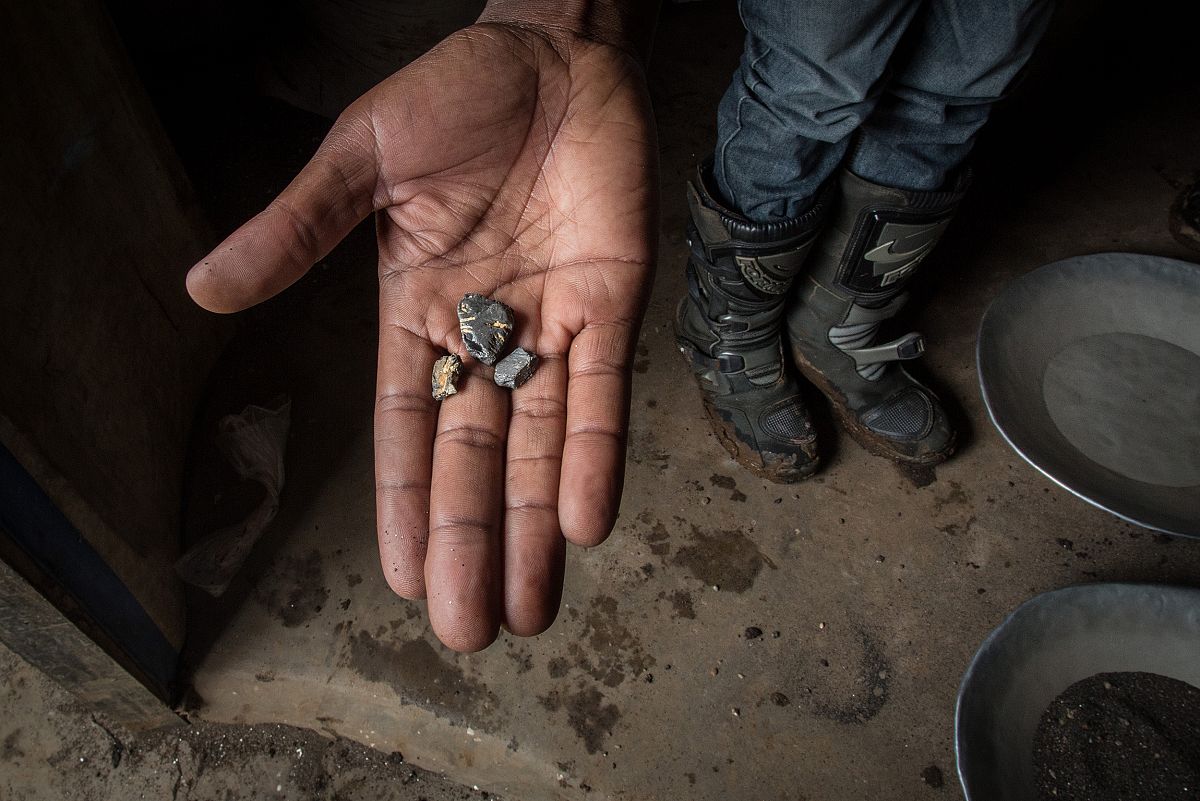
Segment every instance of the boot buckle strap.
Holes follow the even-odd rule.
[[[850,349],[844,351],[854,360],[857,367],[861,367],[881,363],[915,359],[924,354],[925,346],[923,335],[913,332],[890,342],[870,347]]]

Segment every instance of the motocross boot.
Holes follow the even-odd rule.
[[[784,307],[796,275],[800,273],[817,235],[826,204],[819,201],[799,219],[757,224],[723,205],[713,190],[709,163],[699,166],[687,186],[690,220],[687,237],[690,253],[686,271],[689,294],[678,305],[675,322],[676,340],[702,392],[705,411],[720,442],[736,461],[759,476],[777,483],[793,483],[813,474],[818,465],[817,439],[796,379],[785,358],[782,343]]]
[[[824,392],[848,433],[869,451],[904,465],[920,467],[941,463],[953,453],[956,435],[937,395],[906,371],[903,362],[920,357],[926,348],[922,335],[913,332],[889,341],[880,342],[880,327],[899,312],[908,298],[906,287],[945,231],[965,191],[968,177],[965,171],[948,191],[911,192],[873,184],[843,169],[836,180],[838,194],[826,228],[809,259],[804,278],[798,282],[787,316],[787,331],[793,358],[802,375]]]

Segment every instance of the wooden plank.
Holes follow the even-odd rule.
[[[180,496],[188,434],[204,380],[224,340],[224,325],[189,302],[183,284],[185,270],[212,242],[188,183],[102,8],[93,0],[50,0],[34,4],[0,4],[0,52],[5,53],[5,70],[0,79],[0,128],[6,135],[0,154],[0,254],[0,440],[45,491],[74,527],[114,570],[177,650],[184,640],[184,594],[171,569],[179,550]]]
[[[180,725],[182,720],[140,683],[118,665],[90,638],[74,625],[13,569],[0,561],[0,641],[31,664],[40,669],[81,700],[116,721],[134,730]]]

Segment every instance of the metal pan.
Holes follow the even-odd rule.
[[[1044,266],[1013,282],[993,301],[983,317],[977,345],[977,363],[984,402],[996,427],[1022,457],[1063,487],[1087,501],[1133,523],[1170,534],[1200,537],[1200,266],[1177,260],[1132,254],[1110,253],[1071,258]]]
[[[1065,588],[1037,596],[1016,609],[983,643],[964,676],[957,700],[955,729],[958,772],[967,801],[1026,801],[1038,797],[1033,762],[1033,738],[1045,707],[1072,684],[1100,672],[1148,671],[1200,686],[1200,590],[1150,584],[1104,583]]]

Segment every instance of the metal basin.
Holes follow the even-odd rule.
[[[1032,751],[1035,732],[1045,707],[1072,684],[1100,672],[1146,671],[1200,685],[1200,590],[1148,584],[1106,583],[1065,588],[1040,595],[1020,606],[985,640],[962,679],[956,709],[956,747],[958,772],[967,801],[1027,801],[1037,797]]]
[[[1177,260],[1132,254],[1109,253],[1072,258],[1046,265],[1013,282],[992,302],[982,321],[976,350],[982,396],[996,427],[1020,455],[1058,484],[1084,499],[1130,522],[1171,534],[1200,537],[1200,266]]]

